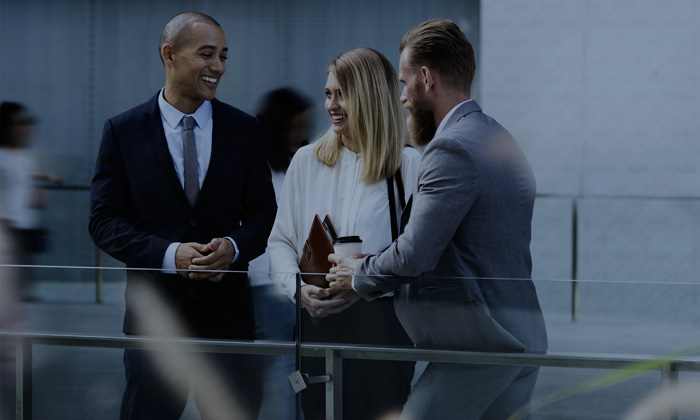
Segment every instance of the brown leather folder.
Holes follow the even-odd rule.
[[[328,284],[324,274],[318,273],[329,273],[332,264],[328,261],[328,255],[334,252],[333,242],[338,236],[337,232],[329,216],[327,214],[322,222],[318,214],[315,214],[309,234],[305,243],[301,260],[299,266],[302,276],[304,282],[318,287],[327,288]]]

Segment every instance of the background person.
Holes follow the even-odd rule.
[[[272,171],[272,180],[277,200],[281,192],[283,181],[292,157],[300,147],[307,145],[311,121],[311,102],[293,89],[281,88],[272,91],[265,95],[256,115],[261,125],[265,141],[268,161]],[[279,293],[273,290],[274,286],[271,280],[280,273],[269,273],[269,257],[267,251],[249,263],[249,276],[253,291],[256,314],[256,328],[257,338],[278,341],[293,341],[293,329],[295,321],[295,308]],[[266,364],[263,404],[258,420],[268,420],[295,419],[295,394],[289,385],[288,376],[295,371],[295,360],[293,356],[275,355],[273,363]]]
[[[14,263],[20,265],[30,265],[32,254],[46,250],[47,238],[41,225],[40,213],[46,202],[46,191],[36,186],[36,180],[59,185],[64,180],[50,173],[38,171],[35,159],[30,149],[36,120],[22,104],[11,102],[1,102],[0,107],[0,222],[4,225],[12,244]],[[15,279],[17,295],[22,299],[31,300],[31,274],[27,268],[17,268]]]
[[[325,103],[332,125],[314,144],[301,148],[293,158],[285,179],[276,220],[268,244],[271,272],[276,273],[297,273],[305,241],[315,214],[330,216],[340,236],[359,235],[367,252],[378,252],[392,242],[391,212],[398,212],[389,203],[387,179],[400,171],[408,195],[415,184],[420,155],[414,148],[403,148],[407,139],[404,116],[399,103],[400,92],[394,68],[386,58],[375,50],[363,48],[341,53],[329,66],[325,91]],[[312,285],[302,285],[300,299],[305,309],[302,321],[302,339],[306,342],[347,343],[385,345],[411,345],[396,318],[391,297],[383,297],[371,303],[363,301],[352,291],[333,293]],[[400,410],[409,391],[414,368],[413,362],[355,360],[345,359],[343,363],[343,419],[372,420],[388,412]],[[304,415],[307,420],[325,418],[324,386],[312,385],[301,393]],[[295,279],[293,275],[275,277],[291,302],[296,299]],[[303,371],[312,375],[323,374],[325,363],[321,358],[304,358]]]
[[[18,295],[16,282],[17,268],[12,266],[15,262],[13,248],[13,244],[8,230],[0,223],[0,330],[12,330],[16,325],[16,321],[19,316],[18,311]],[[5,336],[0,336],[0,362],[14,360],[15,354],[14,347]]]
[[[260,127],[255,118],[215,99],[216,89],[226,69],[228,50],[223,30],[213,18],[200,13],[188,12],[175,16],[163,29],[159,49],[166,76],[166,86],[147,102],[106,121],[92,183],[89,231],[96,245],[131,268],[158,269],[153,271],[128,270],[124,330],[126,334],[182,334],[196,337],[226,339],[254,339],[254,308],[247,275],[224,272],[228,269],[246,271],[248,262],[262,253],[274,218],[276,205]],[[198,408],[203,419],[222,418],[255,418],[259,409],[261,396],[260,374],[256,356],[213,354],[207,358],[220,380],[215,385],[199,366],[170,366],[169,370],[155,367],[169,352],[155,354],[149,351],[126,349],[124,356],[126,382],[121,419],[179,419],[187,401],[191,374]],[[190,122],[194,123],[193,131],[196,154],[185,148]],[[220,405],[206,404],[215,395]],[[153,321],[159,317],[166,318],[159,324]],[[236,411],[228,410],[233,400]],[[167,310],[165,316],[156,307]]]
[[[290,88],[281,88],[270,92],[266,95],[256,115],[262,126],[266,147],[267,157],[273,173],[286,173],[292,158],[299,148],[309,144],[309,132],[311,125],[311,118],[312,104],[307,98]],[[282,185],[280,181],[280,191]]]
[[[470,88],[476,66],[472,46],[458,27],[450,20],[434,19],[410,29],[401,42],[399,72],[404,87],[401,101],[410,112],[409,129],[415,143],[424,147],[417,189],[404,214],[405,230],[393,244],[381,253],[362,259],[332,255],[328,258],[335,264],[328,279],[337,280],[330,287],[352,288],[369,302],[400,286],[395,297],[397,315],[416,346],[426,348],[513,352],[545,352],[547,345],[545,326],[531,274],[532,264],[530,251],[531,223],[535,194],[535,180],[529,164],[512,136],[494,120],[485,114],[470,96]],[[402,419],[505,419],[529,402],[536,382],[538,367],[494,366],[429,363],[408,398]],[[356,273],[352,282],[344,273]]]

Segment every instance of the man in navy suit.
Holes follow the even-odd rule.
[[[213,18],[199,13],[190,12],[177,15],[164,27],[159,47],[166,74],[166,86],[147,102],[106,121],[92,185],[89,229],[96,246],[127,265],[126,310],[123,331],[129,335],[151,335],[250,340],[255,339],[252,296],[246,274],[231,271],[246,271],[248,262],[263,253],[275,217],[276,203],[259,124],[255,118],[215,99],[216,89],[225,71],[228,51],[223,30]],[[255,356],[194,353],[182,358],[186,353],[126,349],[124,357],[127,384],[121,408],[121,419],[179,419],[187,401],[191,374],[198,407],[203,419],[220,418],[255,418],[260,406],[262,390]],[[187,136],[183,128],[186,121],[193,126],[195,155],[183,145]]]

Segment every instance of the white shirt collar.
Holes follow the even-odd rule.
[[[180,122],[185,114],[178,110],[166,101],[164,97],[164,93],[165,87],[159,93],[158,103],[163,120],[173,128],[177,127]],[[212,107],[210,101],[204,101],[193,114],[189,114],[194,118],[198,126],[201,128],[212,118]]]
[[[473,101],[473,99],[468,99],[468,100],[458,104],[451,109],[445,116],[440,123],[436,131],[435,136],[436,136],[442,132],[447,122],[450,118],[460,106],[468,102]]]

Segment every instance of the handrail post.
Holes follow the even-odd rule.
[[[670,362],[661,368],[662,380],[662,389],[667,390],[673,390],[677,388],[679,375],[678,374],[678,367],[676,362]],[[678,415],[677,410],[671,408],[671,410],[666,418],[670,420],[678,420]]]
[[[15,380],[16,386],[16,402],[15,406],[16,420],[32,419],[32,344],[30,340],[25,338],[18,338],[16,342],[16,376]]]
[[[578,307],[578,281],[577,283],[578,275],[578,208],[577,197],[574,197],[572,203],[572,274],[571,272],[572,279],[571,312],[572,322],[577,321]]]
[[[99,248],[95,247],[96,253],[96,267],[97,267],[95,275],[96,289],[96,303],[103,303],[103,272],[102,268],[103,264],[103,256],[102,252]]]
[[[301,273],[296,273],[296,297],[295,301],[296,309],[295,313],[296,319],[296,334],[295,339],[296,343],[295,362],[295,368],[297,372],[301,372],[302,367],[301,354],[301,327],[302,314],[301,301],[301,279],[302,281]],[[298,420],[303,419],[301,397],[302,399],[301,393],[297,391],[295,400],[296,418]]]
[[[342,358],[339,357],[337,351],[331,349],[327,349],[325,358],[326,362],[326,374],[331,378],[326,384],[326,420],[337,420],[342,419],[343,406],[342,395]]]

